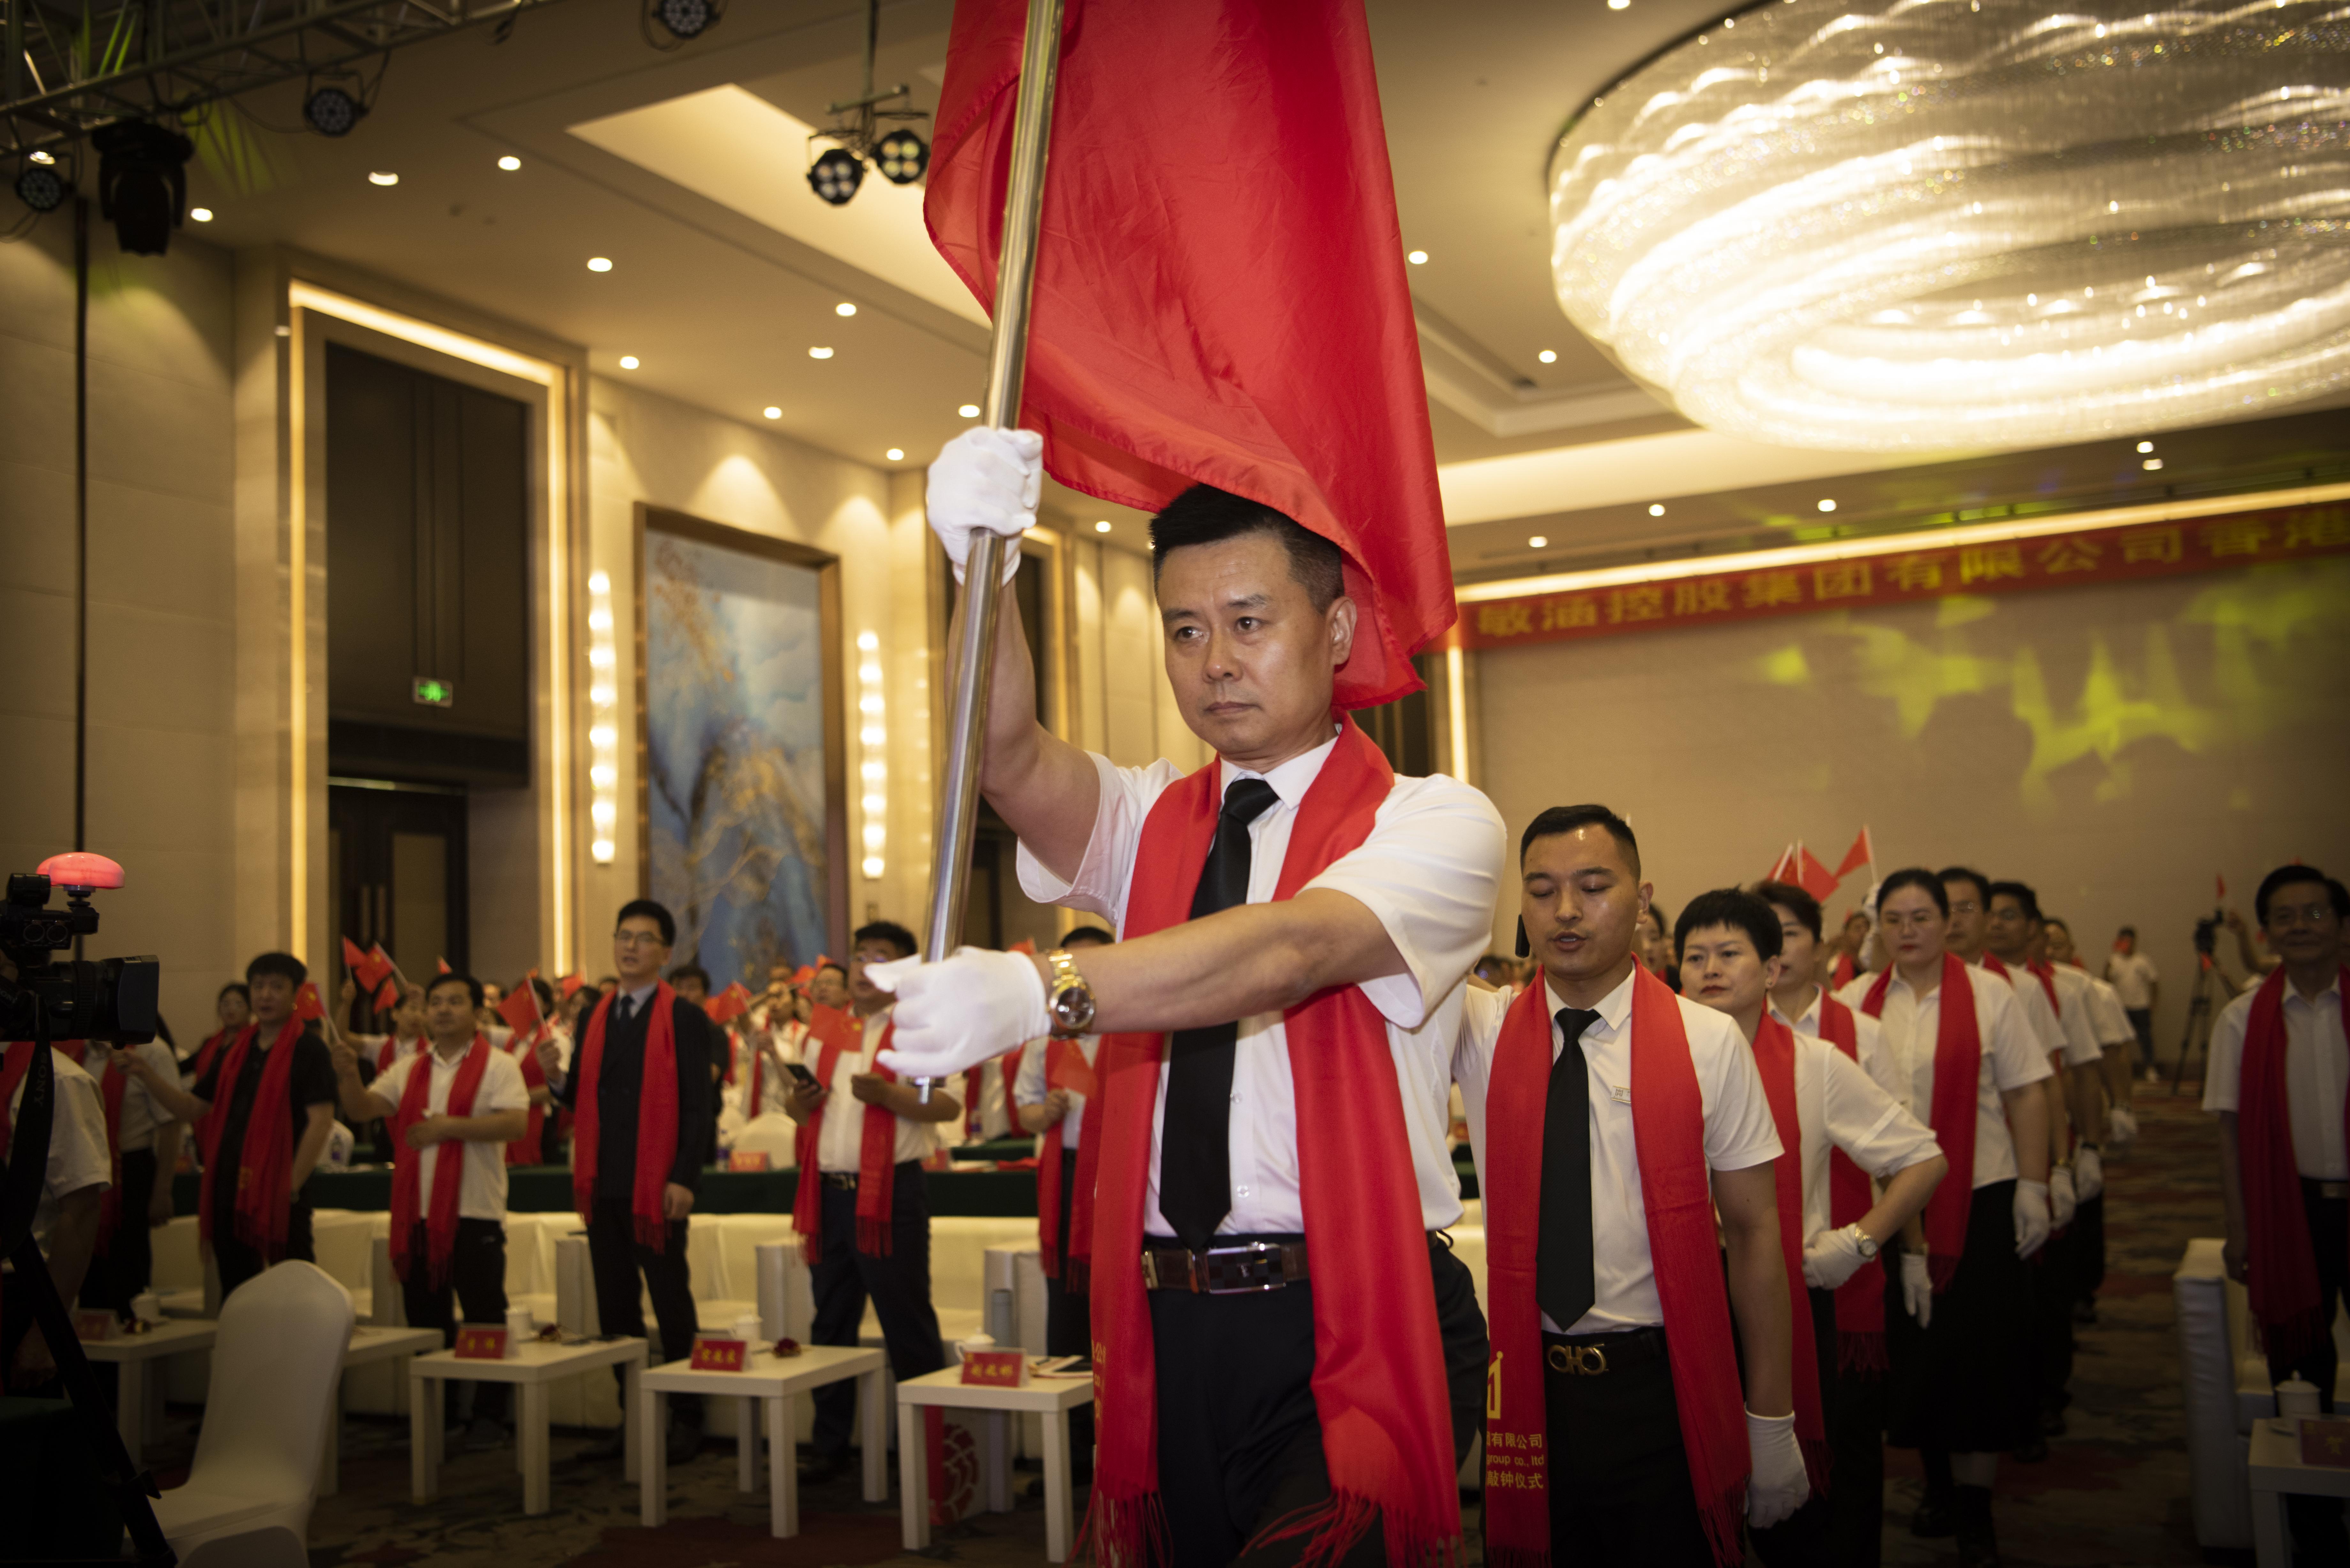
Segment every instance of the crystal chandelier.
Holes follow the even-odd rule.
[[[1788,446],[1872,451],[2021,448],[2272,413],[2350,389],[2350,6],[2338,0],[2218,1],[2125,15],[2114,0],[2074,12],[2019,0],[1774,0],[1708,26],[1613,85],[1568,126],[1550,165],[1555,293],[1573,323],[1696,422]]]

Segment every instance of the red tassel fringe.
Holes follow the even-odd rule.
[[[1717,1563],[1726,1568],[1743,1563],[1745,1550],[1744,1536],[1745,1481],[1742,1476],[1738,1485],[1700,1509],[1700,1521]]]
[[[2314,1305],[2277,1321],[2257,1323],[2258,1336],[2264,1353],[2273,1356],[2296,1357],[2311,1349],[2330,1334],[2330,1324]]]
[[[1890,1369],[1885,1333],[1866,1333],[1846,1332],[1838,1334],[1838,1370],[1846,1375],[1881,1375]]]
[[[1947,1291],[1955,1277],[1960,1259],[1955,1255],[1938,1253],[1929,1253],[1929,1269],[1930,1287],[1933,1293],[1939,1294]]]
[[[857,1250],[869,1256],[877,1257],[892,1255],[892,1228],[887,1220],[869,1220],[860,1216],[857,1222]]]
[[[1090,1258],[1068,1258],[1063,1262],[1064,1289],[1072,1294],[1087,1294],[1090,1289]]]
[[[1280,1542],[1304,1537],[1306,1544],[1296,1560],[1299,1568],[1334,1568],[1371,1528],[1383,1526],[1386,1560],[1391,1568],[1460,1568],[1464,1547],[1461,1537],[1440,1537],[1428,1521],[1411,1520],[1357,1494],[1341,1493],[1278,1519],[1260,1532],[1244,1549],[1244,1555]]]
[[[1104,1568],[1147,1568],[1150,1564],[1166,1563],[1171,1559],[1171,1535],[1166,1520],[1162,1497],[1156,1490],[1135,1498],[1114,1499],[1097,1487],[1078,1532],[1076,1559]]]
[[[1799,1439],[1799,1447],[1813,1491],[1816,1495],[1825,1495],[1829,1489],[1832,1478],[1833,1461],[1832,1450],[1825,1440]]]

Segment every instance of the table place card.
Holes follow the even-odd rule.
[[[2303,1417],[2300,1427],[2301,1462],[2306,1466],[2343,1469],[2350,1469],[2350,1418],[2330,1417]]]
[[[961,1383],[969,1386],[1019,1387],[1025,1384],[1026,1356],[1022,1351],[974,1350],[964,1353],[961,1366]]]
[[[111,1309],[76,1310],[72,1320],[77,1338],[87,1343],[110,1340],[118,1336],[119,1322]]]
[[[744,1366],[747,1348],[746,1342],[738,1338],[696,1337],[690,1360],[690,1369],[732,1372],[741,1372]]]
[[[732,1172],[764,1172],[771,1169],[770,1155],[765,1151],[736,1150],[728,1153],[726,1168]]]
[[[506,1359],[509,1354],[509,1330],[502,1324],[464,1324],[459,1328],[453,1353],[458,1359]]]

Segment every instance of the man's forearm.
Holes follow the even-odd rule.
[[[347,1070],[338,1074],[338,1111],[357,1125],[376,1119],[389,1114],[381,1102],[375,1097],[370,1089],[360,1082],[355,1070]]]
[[[333,1126],[332,1106],[330,1103],[322,1102],[308,1107],[309,1118],[295,1151],[291,1165],[291,1190],[297,1194],[322,1157]]]
[[[1879,1200],[1860,1220],[1861,1228],[1882,1247],[1888,1245],[1921,1211],[1949,1168],[1947,1158],[1938,1156],[1905,1168],[1884,1181]]]
[[[980,778],[982,792],[1041,865],[1064,880],[1074,878],[1087,844],[1099,805],[1099,779],[1087,753],[1045,731],[1035,711],[1034,670],[1014,591],[1008,587],[1000,590],[996,640]],[[962,595],[949,635],[949,649],[959,648],[962,618],[972,596]]]
[[[101,1209],[102,1189],[95,1184],[68,1194],[61,1200],[48,1237],[47,1268],[59,1297],[70,1310],[76,1301],[95,1248]]]
[[[192,1125],[210,1112],[211,1105],[187,1090],[150,1070],[150,1075],[141,1082],[151,1096],[180,1122]]]
[[[2052,1054],[2052,1074],[2042,1085],[2047,1124],[2047,1145],[2051,1169],[2068,1162],[2069,1157],[2068,1137],[2069,1116],[2066,1096],[2068,1078],[2060,1055]]]
[[[2105,1114],[2101,1063],[2089,1063],[2068,1070],[2068,1085],[2073,1127],[2084,1143],[2102,1144],[2105,1137]]]
[[[1323,990],[1405,972],[1405,964],[1378,918],[1355,898],[1329,889],[1311,889],[1288,901],[1239,906],[1130,941],[1087,949],[1071,955],[1097,997],[1096,1029],[1100,1033],[1167,1031],[1216,1025],[1297,1005]]]
[[[1047,1106],[1042,1104],[1017,1106],[1016,1112],[1018,1122],[1023,1130],[1032,1134],[1041,1135],[1048,1131],[1060,1118],[1052,1116]]]
[[[1752,1221],[1725,1228],[1729,1288],[1745,1360],[1745,1408],[1759,1416],[1783,1416],[1792,1409],[1792,1314],[1784,1255],[1773,1210],[1767,1225]]]
[[[177,1168],[184,1128],[179,1121],[161,1123],[156,1129],[153,1146],[158,1182],[168,1184]]]
[[[446,1119],[445,1127],[450,1137],[459,1141],[510,1143],[523,1137],[527,1130],[528,1114],[527,1109],[511,1109]]]
[[[2003,1094],[2020,1178],[2044,1184],[2050,1172],[2048,1094],[2037,1082]]]
[[[2220,1155],[2220,1162],[2224,1220],[2227,1237],[2241,1245],[2247,1234],[2241,1172],[2237,1112],[2223,1112],[2219,1115]]]

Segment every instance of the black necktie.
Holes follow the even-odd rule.
[[[636,1000],[632,994],[624,993],[617,999],[615,1009],[616,1023],[626,1023],[631,1020],[635,1012]]]
[[[1565,1043],[1550,1076],[1545,1110],[1536,1279],[1538,1305],[1563,1332],[1570,1332],[1596,1302],[1593,1242],[1588,1070],[1579,1039],[1599,1017],[1596,1012],[1563,1007],[1555,1015]]]
[[[1171,1037],[1159,1173],[1159,1209],[1188,1249],[1203,1251],[1230,1210],[1229,1119],[1237,1035],[1236,1022],[1178,1032]],[[1225,794],[1214,839],[1199,880],[1190,913],[1196,919],[1246,902],[1252,861],[1249,825],[1279,797],[1263,778],[1235,780]]]

